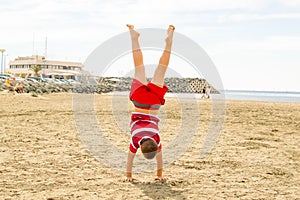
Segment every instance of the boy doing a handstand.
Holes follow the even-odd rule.
[[[164,79],[167,68],[169,64],[172,43],[173,33],[175,29],[174,25],[170,25],[167,30],[167,36],[165,40],[165,48],[160,59],[151,82],[147,83],[143,58],[138,39],[140,34],[134,30],[134,25],[127,25],[130,32],[132,44],[132,51],[135,68],[134,76],[131,87],[130,99],[134,105],[134,112],[132,112],[130,125],[131,137],[130,147],[129,148],[127,162],[126,181],[134,181],[132,174],[132,167],[134,158],[138,148],[140,148],[143,154],[146,159],[152,159],[156,156],[157,166],[157,176],[155,180],[165,180],[162,174],[163,165],[162,154],[162,147],[160,139],[158,124],[160,120],[157,116],[158,111],[161,105],[164,105],[165,101],[164,96],[168,89],[166,85],[164,85]]]

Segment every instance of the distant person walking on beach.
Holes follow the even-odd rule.
[[[206,96],[209,100],[210,99],[211,87],[209,86],[207,86],[206,91]]]
[[[206,98],[206,86],[205,84],[201,92],[202,94],[201,98]]]
[[[167,36],[165,40],[165,48],[160,59],[151,82],[147,82],[143,60],[143,56],[140,47],[138,39],[140,34],[134,30],[134,25],[127,25],[130,32],[132,44],[132,51],[135,68],[134,76],[131,87],[130,98],[135,107],[132,113],[130,126],[131,132],[131,140],[128,153],[126,177],[126,181],[132,181],[136,180],[132,176],[132,171],[133,161],[138,148],[140,148],[143,154],[146,159],[152,159],[156,156],[157,166],[157,176],[154,180],[165,180],[162,174],[163,169],[162,146],[160,139],[158,124],[160,119],[156,116],[161,105],[164,105],[165,101],[164,96],[168,89],[164,82],[165,73],[169,64],[173,34],[175,27],[171,24],[167,30]]]

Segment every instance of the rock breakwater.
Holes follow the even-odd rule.
[[[28,93],[36,93],[40,94],[45,93],[71,92],[78,93],[107,93],[115,91],[130,91],[130,87],[132,78],[128,77],[103,77],[94,79],[93,84],[88,81],[84,81],[80,84],[58,84],[54,83],[34,82],[26,83],[28,82],[20,82],[23,88],[23,92]],[[219,93],[212,86],[203,79],[197,78],[165,78],[165,83],[169,88],[168,92],[173,93],[201,93],[205,85],[211,87],[211,93]],[[5,86],[5,82],[0,82],[0,91],[7,90],[11,90],[11,88],[15,87],[18,81],[10,82],[10,87]]]

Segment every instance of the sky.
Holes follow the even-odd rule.
[[[110,38],[126,31],[125,24],[129,23],[134,24],[136,28],[164,28],[171,24],[176,25],[176,31],[188,37],[201,46],[213,61],[220,75],[225,89],[284,91],[300,91],[300,0],[183,0],[66,0],[0,0],[0,17],[1,21],[0,38],[0,49],[5,49],[5,64],[19,56],[29,56],[35,54],[43,55],[45,51],[45,40],[47,36],[47,60],[64,60],[84,62],[90,53],[101,44]],[[178,68],[184,66],[184,62],[174,56],[171,67]],[[191,67],[185,66],[187,74],[182,75],[187,76],[194,74]],[[117,64],[122,63],[120,59]]]

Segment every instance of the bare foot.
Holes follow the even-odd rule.
[[[173,35],[175,28],[173,25],[169,25],[168,29],[167,30],[167,38],[165,40],[167,44],[171,44],[172,42]]]
[[[134,29],[134,25],[128,24],[125,25],[130,29],[128,30],[133,30]]]
[[[167,29],[170,29],[174,31],[175,30],[175,26],[173,25],[169,25],[169,28]]]
[[[134,30],[134,26],[130,24],[125,25],[129,28],[132,40],[133,39],[138,39],[140,35],[138,32]]]

